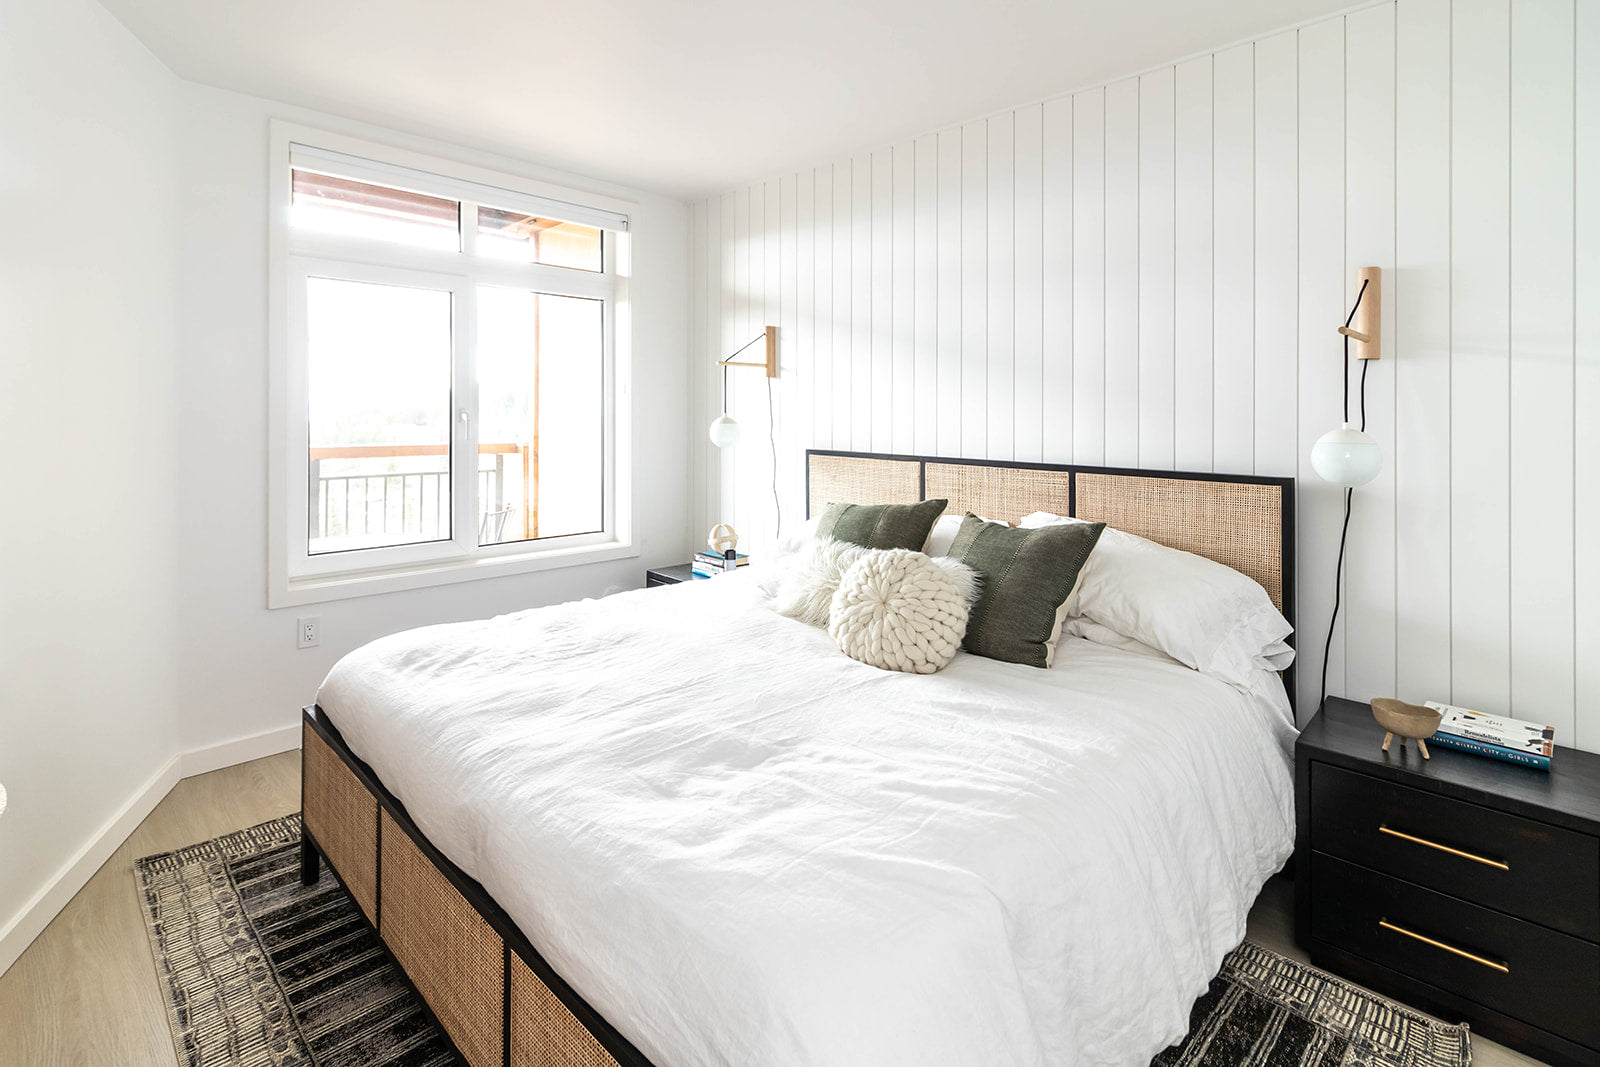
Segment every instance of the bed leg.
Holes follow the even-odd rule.
[[[310,836],[303,828],[301,838],[301,881],[303,886],[311,886],[317,883],[320,873],[320,855]]]

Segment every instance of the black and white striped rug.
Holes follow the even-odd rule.
[[[325,876],[308,888],[299,879],[300,817],[294,815],[138,862],[136,871],[180,1064],[184,1067],[442,1067],[461,1063],[337,879]],[[1189,1036],[1157,1057],[1151,1067],[1467,1067],[1472,1056],[1466,1027],[1447,1025],[1247,942],[1227,956],[1218,976],[1194,1007]]]
[[[324,876],[311,888],[300,885],[300,818],[293,815],[179,850],[140,859],[136,870],[158,971],[165,984],[168,1016],[182,1067],[451,1067],[462,1062],[428,1015],[407,979],[390,961],[355,904],[335,878]]]

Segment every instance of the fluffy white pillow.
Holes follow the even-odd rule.
[[[879,551],[849,542],[821,539],[806,542],[784,560],[774,593],[774,608],[778,613],[814,626],[824,627],[828,625],[831,604],[843,573],[864,555]]]
[[[843,575],[832,601],[828,629],[839,649],[852,658],[882,669],[929,674],[948,665],[963,641],[971,605],[979,588],[977,571],[952,558],[935,558],[902,548],[873,552],[856,560]]]
[[[1182,663],[1240,687],[1249,687],[1257,671],[1284,669],[1294,654],[1284,640],[1293,630],[1258,583],[1239,572],[1201,556],[1173,549],[1125,532],[1107,528],[1085,566],[1079,584],[1076,612],[1111,630],[1158,649]],[[1041,512],[1024,517],[1020,525],[1025,528],[1083,521]]]

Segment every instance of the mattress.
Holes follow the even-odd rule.
[[[742,574],[395,634],[354,651],[335,666],[318,695],[320,707],[443,853],[484,886],[561,976],[657,1065],[1145,1065],[1186,1030],[1191,1005],[1243,934],[1250,903],[1292,850],[1291,724],[1276,676],[1244,692],[1164,658],[1065,638],[1049,671],[962,654],[935,676],[889,673],[846,659],[821,631],[775,614],[756,581]]]

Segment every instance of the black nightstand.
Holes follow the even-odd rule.
[[[1296,747],[1296,938],[1315,964],[1451,1021],[1465,1020],[1485,1035],[1554,1064],[1600,1066],[1600,755],[1558,747],[1548,773],[1434,746],[1424,761],[1414,744],[1381,752],[1383,729],[1373,720],[1368,705],[1335,698],[1306,726]]]
[[[680,564],[666,567],[648,569],[646,575],[646,588],[668,585],[673,585],[692,580],[691,564]]]

